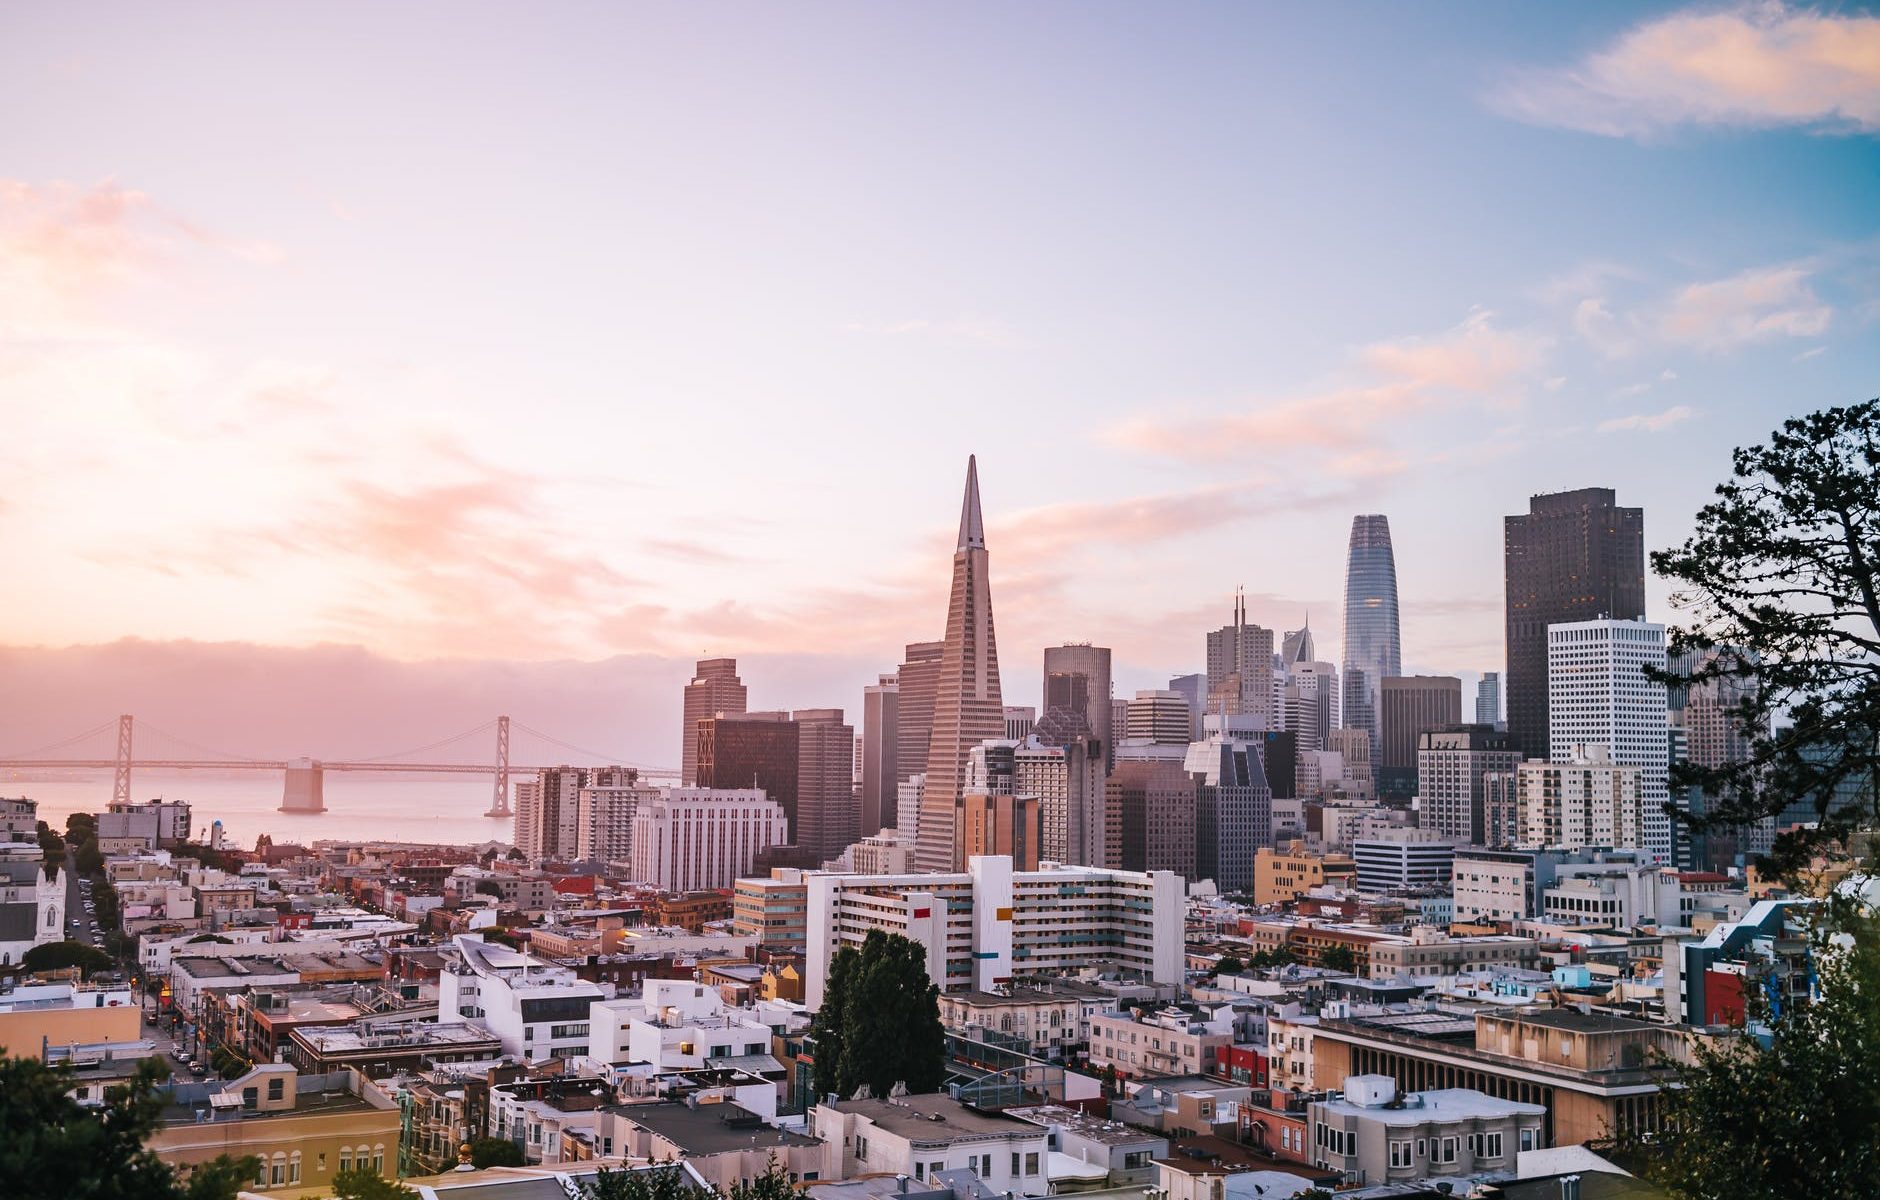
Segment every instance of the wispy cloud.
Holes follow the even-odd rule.
[[[1690,8],[1639,24],[1602,50],[1568,68],[1518,70],[1489,95],[1490,106],[1519,120],[1609,136],[1647,138],[1680,126],[1801,127],[1868,134],[1880,132],[1880,19],[1763,2],[1722,9]]]
[[[1817,296],[1809,284],[1810,270],[1800,264],[1750,269],[1725,279],[1691,284],[1674,294],[1657,321],[1656,331],[1663,340],[1713,351],[1783,337],[1816,337],[1827,331],[1834,309]]]
[[[1478,310],[1457,326],[1436,336],[1393,339],[1361,348],[1354,360],[1362,382],[1204,418],[1174,419],[1158,415],[1128,420],[1106,431],[1105,438],[1116,445],[1200,462],[1241,456],[1249,445],[1311,449],[1323,453],[1325,467],[1337,475],[1360,478],[1392,473],[1405,465],[1404,457],[1386,444],[1386,428],[1400,421],[1463,402],[1502,408],[1520,403],[1526,384],[1546,359],[1551,340],[1536,333],[1499,328],[1490,312]]]
[[[1638,431],[1656,433],[1686,421],[1695,414],[1695,410],[1688,405],[1677,405],[1658,413],[1650,414],[1634,414],[1602,421],[1596,427],[1596,432],[1603,434],[1631,431]]]

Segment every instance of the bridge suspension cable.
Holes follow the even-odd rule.
[[[511,721],[514,728],[542,741],[563,749],[611,764],[632,767],[648,771],[663,771],[670,769],[654,765],[634,762],[625,756],[593,750],[572,744],[517,721]]]
[[[209,747],[196,743],[156,726],[146,721],[140,721],[137,726],[140,731],[147,731],[185,748],[214,757],[223,758],[238,762],[256,763],[267,762],[272,760],[252,756],[242,755]]]
[[[35,758],[102,734],[115,728],[118,724],[118,719],[112,718],[86,731],[52,744],[21,753],[0,755],[0,757],[10,761]]]
[[[497,721],[493,719],[469,730],[417,747],[392,753],[353,757],[345,761],[370,762],[385,762],[422,753],[471,738],[478,735],[488,733],[496,727]]]

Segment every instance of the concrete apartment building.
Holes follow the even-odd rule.
[[[1432,831],[1406,827],[1376,831],[1352,840],[1352,856],[1356,864],[1356,881],[1360,891],[1383,892],[1443,886],[1449,883],[1455,850],[1455,844]]]
[[[664,788],[657,799],[640,803],[635,815],[632,862],[634,879],[670,893],[732,888],[739,877],[749,875],[760,851],[789,841],[785,810],[760,788],[724,789],[700,788]]]
[[[1570,849],[1590,847],[1639,847],[1644,843],[1643,776],[1639,768],[1615,762],[1606,746],[1599,744],[1567,744],[1555,740],[1556,748],[1563,756],[1561,761],[1528,761],[1516,768],[1516,796],[1522,845]]]
[[[1285,903],[1322,886],[1352,887],[1356,881],[1356,863],[1350,856],[1341,854],[1315,854],[1308,851],[1303,841],[1294,840],[1283,850],[1260,847],[1254,857],[1252,896],[1256,905]]]
[[[1489,822],[1485,813],[1485,778],[1492,773],[1513,771],[1522,760],[1508,735],[1486,725],[1456,725],[1424,730],[1416,735],[1416,752],[1419,824],[1461,845],[1489,843]]]
[[[1460,1178],[1482,1173],[1513,1171],[1519,1151],[1541,1149],[1543,1106],[1499,1098],[1469,1089],[1445,1088],[1400,1095],[1396,1081],[1385,1074],[1347,1077],[1340,1096],[1309,1103],[1313,1161],[1319,1166],[1339,1172],[1348,1183],[1364,1186],[1429,1179]]]
[[[734,929],[739,935],[755,939],[758,945],[768,948],[803,950],[807,938],[808,888],[803,870],[775,867],[767,877],[743,877],[735,881],[732,898]]]
[[[1225,1073],[1226,1050],[1236,1042],[1231,1013],[1223,1018],[1188,1008],[1170,1006],[1159,1009],[1100,1013],[1092,1017],[1088,1059],[1093,1069],[1114,1068],[1119,1075],[1134,1078]]]
[[[439,1023],[476,1023],[500,1039],[504,1053],[531,1062],[580,1056],[589,1052],[590,1004],[605,997],[599,985],[579,979],[572,969],[490,943],[469,934],[452,939],[455,961],[438,978]]]
[[[162,1115],[162,1125],[146,1140],[146,1148],[171,1166],[193,1166],[225,1154],[232,1157],[255,1156],[260,1164],[249,1190],[286,1197],[329,1196],[334,1178],[341,1171],[364,1170],[389,1180],[397,1177],[401,1114],[396,1100],[354,1071],[338,1072],[323,1076],[303,1076],[286,1064],[262,1064],[235,1080],[182,1085]]]
[[[1561,865],[1557,868],[1553,885],[1542,890],[1543,916],[1550,922],[1567,925],[1631,928],[1639,926],[1676,925],[1682,922],[1681,885],[1675,870],[1636,861],[1639,852],[1613,851],[1594,854],[1592,862]]]
[[[938,1171],[971,1170],[990,1191],[1039,1197],[1050,1193],[1048,1129],[1032,1122],[964,1106],[943,1093],[817,1104],[809,1111],[809,1128],[823,1146],[822,1178],[849,1179],[872,1174],[902,1175],[916,1181],[930,1181]]]
[[[1050,865],[1036,872],[1016,871],[1007,856],[985,856],[971,860],[965,872],[873,876],[809,873],[807,1002],[812,1009],[820,1005],[830,957],[841,945],[859,945],[872,928],[909,937],[926,948],[928,975],[945,991],[988,991],[1019,976],[1071,973],[1088,966],[1121,971],[1155,983],[1179,983],[1182,978],[1185,886],[1172,872],[1143,873]]]
[[[1456,921],[1487,924],[1516,921],[1541,916],[1543,893],[1553,885],[1557,871],[1563,863],[1592,860],[1591,851],[1485,849],[1478,847],[1458,847],[1452,865],[1452,882]]]
[[[940,1018],[945,1027],[956,1030],[978,1028],[1031,1042],[1034,1054],[1055,1060],[1087,1045],[1091,1038],[1091,1021],[1100,1014],[1109,1011],[1116,999],[1112,992],[1073,980],[1053,979],[1030,985],[1002,986],[996,991],[944,992],[939,997]]]
[[[718,989],[688,980],[647,980],[641,997],[590,1001],[586,1053],[598,1063],[646,1063],[659,1073],[729,1065],[729,1060],[770,1054],[771,1032],[769,1026],[727,1008]]]
[[[1405,1092],[1460,1087],[1543,1107],[1541,1146],[1567,1145],[1606,1137],[1619,1130],[1656,1128],[1659,1091],[1669,1073],[1654,1064],[1654,1054],[1687,1061],[1686,1033],[1659,1023],[1551,1007],[1491,1011],[1435,1010],[1320,1018],[1314,1032],[1314,1086],[1330,1090],[1354,1074],[1391,1076]]]

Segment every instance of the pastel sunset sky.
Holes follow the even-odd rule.
[[[753,705],[850,707],[905,642],[939,635],[966,455],[978,454],[1008,700],[1034,703],[1042,645],[1072,639],[1115,647],[1119,695],[1201,666],[1203,634],[1244,584],[1254,620],[1290,629],[1306,614],[1333,658],[1350,515],[1387,512],[1396,538],[1407,669],[1470,674],[1501,665],[1501,519],[1534,492],[1600,485],[1645,508],[1648,545],[1676,542],[1739,446],[1789,414],[1880,392],[1880,19],[1864,7],[1127,4],[12,5],[0,17],[0,490],[0,642],[46,671],[88,645],[240,643],[281,661],[338,647],[412,671],[624,662],[653,673],[655,703],[586,704],[579,731],[669,761],[684,667],[702,652],[756,660]],[[81,690],[102,719],[133,702],[97,674]],[[169,728],[189,726],[188,668],[177,668]]]

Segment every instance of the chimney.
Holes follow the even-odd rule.
[[[1563,1176],[1560,1180],[1560,1186],[1561,1200],[1581,1200],[1580,1176],[1576,1174]]]
[[[909,1178],[906,1174],[897,1174],[897,1194],[906,1194],[908,1190]]]

